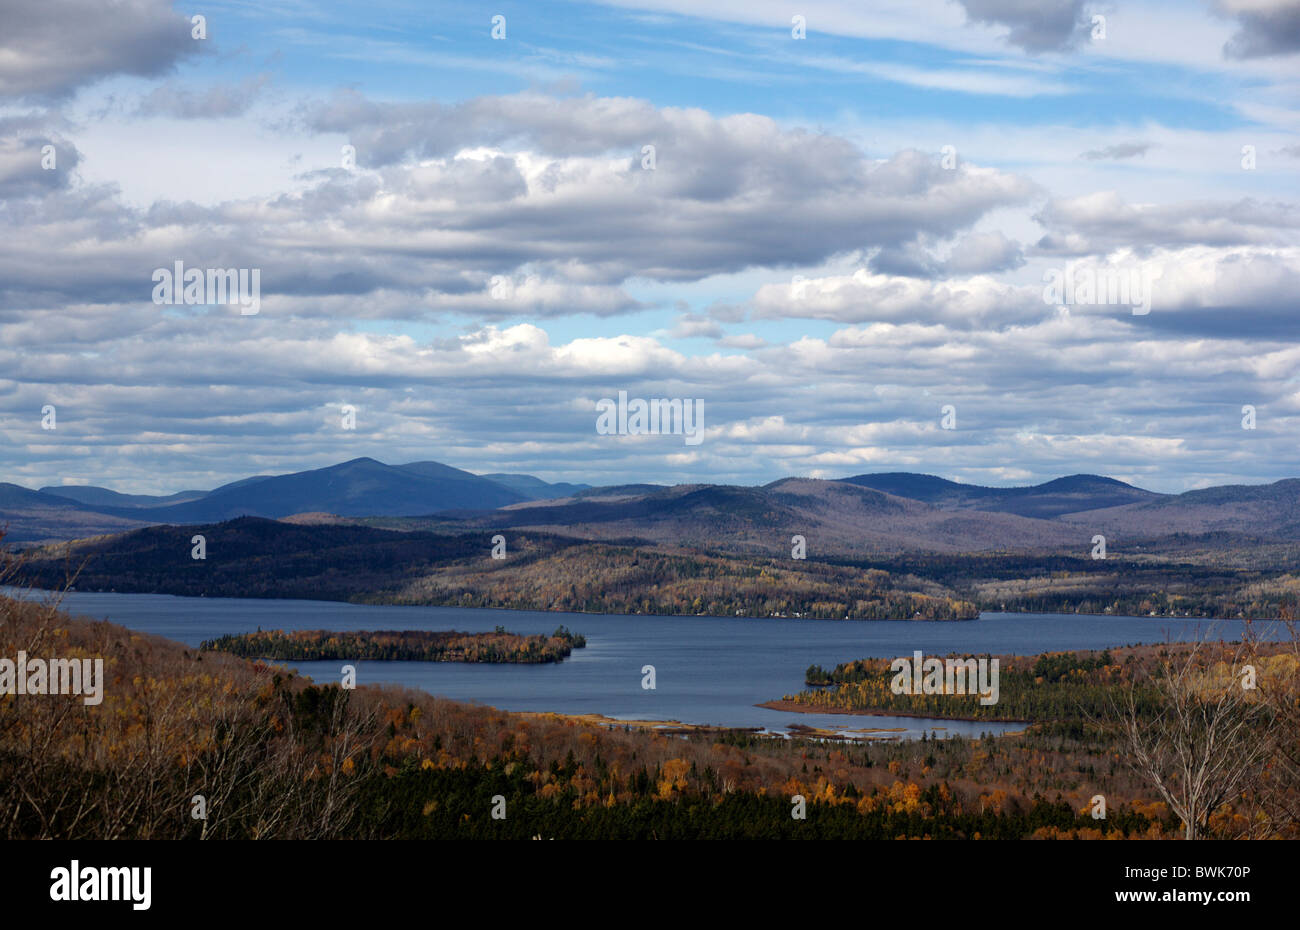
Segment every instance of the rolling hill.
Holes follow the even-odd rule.
[[[567,483],[549,483],[530,475],[496,473],[481,476],[509,488],[531,500],[543,500],[570,497],[590,489],[591,485]]]
[[[933,476],[904,473],[861,474],[840,481],[927,503],[946,510],[975,510],[1008,513],[1040,519],[1050,519],[1067,514],[1153,501],[1166,496],[1102,476],[1081,474],[1063,477],[1034,486],[1003,488],[968,485]]]
[[[187,490],[168,495],[139,495],[125,494],[102,487],[82,485],[44,486],[39,492],[67,499],[88,507],[133,508],[148,508],[166,506],[198,499],[210,492],[199,490]]]
[[[0,483],[0,530],[5,544],[22,546],[49,541],[73,539],[109,533],[117,533],[147,525],[147,521],[96,512],[67,498],[58,497],[7,483]]]
[[[1136,538],[1154,539],[1181,534],[1192,536],[1215,535],[1262,541],[1300,541],[1300,479],[1286,479],[1269,484],[1222,486],[1185,492],[1148,501],[1066,515],[1062,522],[1086,523],[1101,532]]]
[[[791,536],[803,535],[810,551],[843,554],[913,550],[944,552],[1010,548],[1076,548],[1084,543],[1077,527],[1003,513],[953,513],[925,503],[842,482],[790,477],[762,487],[698,485],[624,487],[616,493],[585,492],[575,499],[517,504],[495,513],[446,514],[446,524],[486,529],[518,528],[602,540],[634,539],[656,544],[688,546],[730,552],[754,552],[776,555],[791,550]]]

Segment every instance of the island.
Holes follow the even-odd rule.
[[[570,655],[572,649],[586,647],[585,637],[560,626],[551,636],[516,634],[499,627],[493,632],[476,633],[452,631],[375,631],[277,630],[228,635],[202,642],[200,650],[225,652],[245,658],[299,661],[360,660],[539,664],[559,662]]]

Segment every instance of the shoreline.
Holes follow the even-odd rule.
[[[855,715],[860,716],[877,716],[940,720],[962,722],[998,724],[1032,724],[1036,721],[1017,718],[994,719],[952,715],[937,717],[927,714],[891,710],[812,706],[796,702],[783,700],[774,700],[753,705],[761,708],[794,713]]]
[[[742,732],[758,734],[762,732],[763,727],[729,727],[714,725],[684,723],[677,720],[662,720],[622,719],[614,718],[598,713],[569,713],[550,711],[502,711],[514,715],[531,718],[573,721],[579,723],[617,728],[626,726],[635,729],[644,729],[666,734]]]
[[[983,609],[974,618],[942,620],[919,618],[857,619],[775,616],[758,617],[703,614],[616,613],[503,606],[473,606],[360,599],[366,595],[351,595],[345,598],[286,597],[270,595],[248,597],[217,595],[214,600],[300,601],[308,603],[330,603],[363,606],[450,609],[477,611],[506,611],[551,614],[567,614],[579,617],[589,616],[691,619],[752,620],[779,620],[844,623],[907,623],[960,624],[976,622],[984,615],[1021,616],[1087,617],[1152,621],[1162,620],[1207,623],[1242,622],[1246,617],[1187,617],[1172,615],[1147,616],[1073,611]],[[12,589],[43,594],[117,594],[173,597],[183,599],[205,599],[207,594],[178,594],[161,591],[108,590],[91,588],[74,588],[67,591],[57,591],[20,585],[8,585]],[[1248,618],[1258,623],[1278,623],[1280,618],[1258,618]]]

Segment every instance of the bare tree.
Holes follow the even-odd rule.
[[[1240,800],[1256,782],[1270,750],[1267,734],[1267,704],[1245,687],[1239,675],[1249,651],[1243,642],[1233,651],[1221,643],[1212,656],[1200,640],[1183,649],[1165,650],[1158,658],[1147,687],[1141,687],[1137,669],[1117,709],[1122,739],[1130,753],[1129,764],[1155,789],[1184,824],[1184,838],[1191,840],[1206,836],[1211,816],[1226,802]]]

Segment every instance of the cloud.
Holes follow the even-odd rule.
[[[218,84],[199,90],[175,81],[170,81],[154,89],[140,101],[136,111],[137,115],[149,117],[162,116],[183,119],[201,119],[224,118],[242,115],[249,109],[269,80],[269,75],[262,74],[234,84]]]
[[[1225,44],[1223,50],[1225,56],[1234,59],[1247,59],[1295,54],[1300,51],[1300,0],[1216,0],[1212,7],[1218,14],[1236,19],[1238,30]]]
[[[497,320],[528,313],[540,318],[575,313],[606,315],[643,309],[622,290],[630,278],[684,283],[757,268],[816,265],[834,256],[928,239],[950,240],[994,209],[1027,201],[1038,189],[1021,177],[969,164],[945,171],[932,156],[909,149],[878,161],[838,136],[783,129],[770,119],[746,114],[715,119],[701,111],[656,109],[638,101],[530,97],[475,100],[466,123],[412,120],[403,132],[404,142],[423,152],[373,170],[324,169],[306,177],[304,189],[269,199],[232,200],[215,206],[162,202],[143,210],[124,206],[108,188],[55,192],[0,249],[0,305],[29,305],[33,300],[124,301],[149,299],[152,271],[180,261],[198,268],[259,268],[266,312],[336,316],[349,297],[355,318],[438,318],[450,312]],[[365,134],[402,130],[401,111],[348,98],[359,128],[358,160],[365,151]],[[655,170],[643,169],[640,142],[653,139],[658,153]],[[419,141],[426,132],[437,138],[436,155]],[[522,118],[506,131],[503,114]]]
[[[1037,253],[1063,255],[1101,253],[1130,246],[1143,250],[1164,246],[1197,245],[1228,246],[1250,244],[1272,245],[1296,242],[1300,232],[1300,207],[1283,201],[1262,201],[1250,198],[1229,202],[1199,200],[1159,204],[1130,204],[1112,190],[1071,198],[1051,199],[1033,218],[1048,230],[1035,246]]]
[[[870,75],[891,82],[917,87],[969,94],[1016,97],[1031,97],[1066,94],[1074,91],[1070,86],[1059,81],[1044,79],[1032,73],[1001,74],[993,73],[987,68],[954,68],[948,69],[922,68],[872,61],[857,61],[827,56],[820,56],[801,60],[801,64],[834,72]]]
[[[982,274],[1013,270],[1024,265],[1025,261],[1021,245],[998,231],[967,234],[955,242],[948,258],[943,264],[944,273],[950,275]]]
[[[1150,263],[1161,271],[1152,288],[1152,310],[1138,325],[1171,332],[1180,336],[1232,340],[1256,339],[1295,343],[1300,336],[1296,329],[1294,295],[1300,291],[1300,248],[1244,248],[1216,249],[1197,247],[1152,255]]]
[[[36,313],[9,324],[0,351],[0,428],[11,441],[5,477],[33,485],[69,480],[105,482],[140,491],[210,486],[244,474],[297,470],[367,454],[391,461],[435,458],[478,471],[532,471],[613,483],[647,479],[757,482],[829,468],[835,476],[863,470],[922,470],[998,484],[1009,462],[1035,480],[1086,470],[1114,474],[1169,490],[1206,478],[1260,476],[1300,470],[1293,434],[1300,425],[1300,403],[1292,380],[1300,360],[1297,342],[1223,330],[1218,337],[1192,339],[1154,324],[1174,313],[1159,306],[1146,318],[1045,308],[1036,288],[1002,288],[983,282],[875,281],[819,281],[809,302],[872,298],[879,310],[822,337],[806,335],[784,345],[739,336],[728,350],[689,355],[655,337],[631,334],[555,339],[541,325],[481,326],[453,338],[423,340],[392,333],[343,331],[330,319],[186,318],[132,305],[61,308],[58,327]],[[706,402],[708,439],[684,461],[680,444],[594,433],[594,402],[623,388],[634,396],[699,397]],[[1243,403],[1258,405],[1261,428],[1245,436],[1238,425]],[[59,408],[59,432],[42,432],[37,413],[46,402]],[[1264,295],[1268,277],[1244,265],[1238,282],[1262,282],[1238,303]],[[1183,293],[1194,294],[1204,274],[1186,254]],[[951,402],[958,410],[958,431],[939,430],[940,407]],[[358,407],[356,431],[339,429],[339,404]],[[976,327],[951,311],[963,302],[986,319]],[[997,308],[1009,306],[1025,313],[1018,322]]]
[[[1122,143],[1084,152],[1079,157],[1091,161],[1127,159],[1143,155],[1152,147],[1150,143]]]
[[[672,339],[701,338],[720,339],[723,335],[723,330],[717,321],[705,315],[690,313],[680,315],[671,332]]]
[[[1030,53],[1067,50],[1076,47],[1089,30],[1089,23],[1084,16],[1084,0],[959,0],[970,21],[987,25],[1004,26],[1010,28],[1005,41]]]
[[[32,115],[0,118],[0,201],[41,195],[70,186],[75,169],[82,157],[76,146],[53,127],[56,122],[45,115]]]
[[[100,0],[6,0],[0,37],[0,98],[59,99],[106,76],[122,74],[150,77],[166,73],[180,60],[199,51],[200,42],[192,39],[189,18],[174,10],[169,0],[122,0],[108,5]]]
[[[899,247],[880,249],[868,262],[871,269],[879,273],[915,277],[936,278],[1008,271],[1022,266],[1026,262],[1020,244],[1008,238],[1000,230],[966,234],[955,241],[946,257],[940,257],[934,249],[917,241],[906,243]]]
[[[873,273],[862,269],[850,276],[831,276],[762,285],[753,297],[753,319],[816,319],[847,323],[878,322],[942,324],[955,328],[996,328],[1040,319],[1050,311],[1041,301],[1041,288],[1010,285],[982,275],[958,281],[931,282],[918,277]]]

